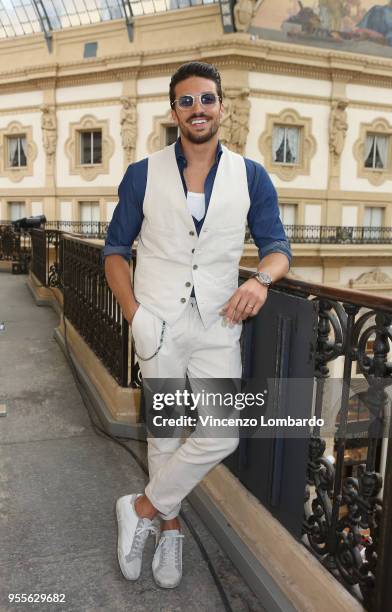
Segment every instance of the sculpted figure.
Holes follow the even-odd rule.
[[[57,133],[57,129],[56,116],[54,109],[45,104],[40,107],[42,112],[41,123],[43,142],[44,150],[49,157],[53,157],[56,151]]]
[[[348,128],[346,108],[349,103],[345,100],[340,99],[333,102],[329,122],[329,149],[336,157],[340,156],[343,150],[346,134]]]
[[[219,137],[222,144],[230,148],[231,139],[232,123],[232,100],[228,97],[226,97],[224,105],[225,109],[225,113],[223,118],[221,121],[220,126]]]
[[[122,145],[126,155],[127,160],[130,164],[134,161],[135,149],[136,149],[137,127],[137,121],[136,102],[134,99],[124,96],[120,98],[123,107],[121,111],[121,116],[120,121],[121,127]]]
[[[248,97],[249,91],[245,88],[234,101],[232,115],[231,138],[231,149],[240,154],[244,153],[247,137],[249,130],[249,121],[250,103]]]
[[[243,32],[249,31],[248,30],[252,20],[255,15],[260,4],[260,0],[237,0],[237,1],[234,7],[234,19],[236,31]]]

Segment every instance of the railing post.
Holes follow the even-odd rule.
[[[391,560],[392,542],[392,522],[391,518],[392,514],[392,445],[390,441],[390,433],[389,431],[387,457],[385,471],[385,476],[383,494],[383,509],[380,530],[379,545],[377,553],[377,563],[376,582],[374,591],[374,600],[372,608],[373,612],[385,612],[390,609],[392,600],[392,564]]]
[[[333,492],[333,502],[329,538],[328,549],[333,555],[336,551],[338,543],[337,534],[337,528],[342,497],[341,492],[343,478],[344,462],[344,457],[348,417],[348,406],[352,364],[353,363],[352,346],[352,336],[355,318],[359,308],[350,304],[343,305],[348,315],[344,353],[344,361],[343,384],[340,407],[340,416],[336,455],[336,465],[335,478]]]

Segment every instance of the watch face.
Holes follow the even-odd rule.
[[[259,275],[260,280],[264,283],[264,284],[269,285],[272,283],[272,280],[268,273],[260,272]]]

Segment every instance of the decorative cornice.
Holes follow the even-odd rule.
[[[256,39],[240,34],[228,34],[213,40],[202,40],[197,44],[156,49],[137,49],[96,58],[59,63],[49,63],[33,66],[28,69],[4,71],[0,73],[0,91],[18,91],[31,89],[33,85],[41,89],[82,84],[147,77],[171,73],[173,69],[191,56],[216,63],[220,67],[236,67],[243,69],[332,81],[340,81],[392,88],[392,59],[292,44]]]

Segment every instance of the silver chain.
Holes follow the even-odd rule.
[[[166,322],[164,320],[162,323],[162,328],[160,338],[159,345],[153,354],[149,357],[143,357],[137,352],[136,348],[136,344],[132,335],[132,339],[134,346],[135,353],[139,360],[146,361],[150,360],[157,355],[157,354],[161,348],[163,343],[164,334],[166,326]]]

